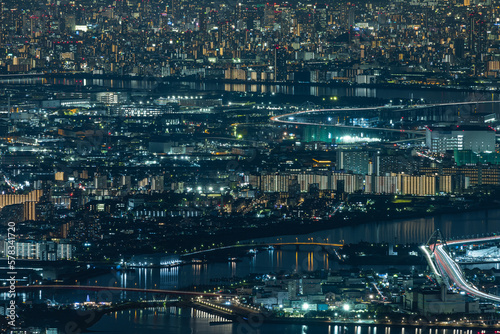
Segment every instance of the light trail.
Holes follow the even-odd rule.
[[[389,107],[379,106],[378,107],[364,108],[356,108],[334,109],[320,109],[304,111],[299,111],[271,117],[271,121],[279,123],[294,125],[312,125],[333,127],[348,128],[358,129],[375,130],[395,132],[401,132],[413,134],[418,134],[423,135],[424,131],[406,130],[402,129],[382,128],[367,127],[365,128],[353,126],[337,124],[333,124],[312,122],[302,122],[294,121],[295,117],[303,114],[312,113],[324,112],[349,111],[354,111],[375,110]],[[285,117],[291,118],[293,119],[284,120],[280,118],[286,118]],[[391,109],[395,109],[394,107]]]
[[[294,112],[271,117],[270,120],[274,122],[293,125],[311,125],[335,127],[353,128],[360,129],[359,127],[344,125],[310,122],[298,122],[294,121],[295,117],[310,113],[335,112],[350,112],[367,110],[388,109],[395,109],[402,110],[417,109],[437,107],[455,106],[477,104],[500,103],[500,101],[473,101],[469,102],[458,102],[435,104],[427,104],[415,106],[412,108],[404,108],[401,106],[378,106],[366,108],[346,108],[324,109],[320,109],[301,111]],[[385,128],[372,128],[368,127],[363,129],[379,130],[397,132],[403,132],[413,134],[423,134],[425,133],[422,131]]]
[[[435,274],[437,277],[441,277],[441,274],[435,265],[431,255],[427,247],[425,246],[420,246],[420,247],[426,258],[428,263],[430,264],[432,270]]]
[[[438,264],[455,284],[458,287],[463,291],[480,298],[498,302],[500,303],[500,296],[494,295],[481,291],[471,283],[467,282],[458,264],[453,260],[445,249],[443,244],[436,244],[434,250],[434,255]],[[500,236],[495,236],[489,237],[470,239],[455,240],[447,243],[447,245],[454,245],[458,244],[482,242],[489,241],[500,240]]]

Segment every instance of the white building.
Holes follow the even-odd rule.
[[[73,250],[74,246],[72,244],[61,242],[57,243],[53,241],[20,240],[15,242],[15,255],[11,255],[16,258],[23,259],[30,259],[46,261],[53,261],[65,259],[71,259],[73,256]],[[9,245],[6,241],[5,244],[4,254],[8,254]]]
[[[450,150],[470,150],[477,153],[484,152],[493,152],[495,149],[495,130],[490,127],[482,126],[460,125],[461,126],[432,127],[434,126],[427,127],[426,134],[426,144],[432,152],[439,153],[443,153]]]

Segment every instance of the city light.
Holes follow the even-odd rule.
[[[321,324],[327,332],[391,333],[461,331],[500,334],[498,199],[500,195],[500,56],[499,1],[272,2],[94,1],[0,1],[0,174],[1,256],[5,259],[0,285],[4,292],[2,332],[52,332],[63,323],[74,332],[104,332],[113,327],[125,334],[159,330],[193,334],[216,324],[214,332],[283,331],[294,328],[308,333]],[[82,311],[97,316],[82,320]]]
[[[379,142],[382,140],[379,138],[373,138],[365,137],[355,136],[345,135],[347,136],[338,137],[336,138],[338,143],[349,143],[368,142]]]

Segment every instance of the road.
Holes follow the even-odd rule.
[[[299,111],[291,113],[274,116],[270,118],[272,122],[275,122],[293,125],[314,125],[321,126],[342,128],[353,129],[358,129],[373,130],[393,132],[399,132],[409,134],[413,134],[424,135],[426,131],[406,130],[402,129],[384,128],[369,127],[365,128],[354,126],[339,124],[328,123],[308,122],[303,122],[295,121],[295,117],[310,113],[331,112],[339,111],[344,112],[349,111],[353,111],[374,110],[389,107],[379,106],[378,107],[364,108],[356,108],[334,109],[322,109],[303,111]]]
[[[434,255],[439,266],[445,271],[447,275],[455,284],[458,287],[463,291],[476,297],[489,300],[500,303],[500,296],[489,294],[481,291],[472,284],[467,281],[462,272],[458,264],[450,257],[443,244],[435,244]],[[469,243],[475,243],[489,241],[500,240],[500,236],[495,236],[491,237],[488,237],[472,239],[458,240],[454,240],[450,242],[447,242],[447,245],[453,245]]]
[[[97,286],[69,285],[30,285],[28,286],[16,285],[16,290],[29,290],[52,289],[80,290],[91,291],[96,291],[119,292],[124,291],[131,292],[148,293],[194,297],[198,296],[211,298],[222,297],[234,297],[234,294],[210,293],[191,291],[172,290],[154,289],[127,288],[123,287]],[[0,292],[8,291],[10,286],[0,286]]]
[[[385,106],[378,106],[362,108],[345,108],[325,109],[305,110],[274,116],[269,119],[273,122],[294,125],[312,125],[334,127],[338,127],[358,129],[376,130],[394,132],[400,132],[410,134],[425,135],[425,131],[384,128],[362,128],[354,126],[335,124],[312,122],[303,122],[295,121],[295,118],[307,114],[314,114],[328,112],[339,112],[358,111],[384,109],[389,109],[402,110],[419,108],[442,107],[450,106],[471,105],[479,104],[500,103],[500,101],[470,101],[466,102],[461,102],[439,103],[417,105],[410,107],[403,108],[401,105]],[[496,135],[500,137],[500,134]]]

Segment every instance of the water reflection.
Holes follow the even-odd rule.
[[[328,269],[330,265],[327,252],[319,247],[304,246],[298,250],[293,246],[287,246],[282,249],[259,250],[255,256],[241,258],[239,261],[229,261],[226,263],[217,263],[203,264],[197,263],[171,268],[136,268],[133,275],[125,273],[124,274],[118,273],[121,277],[120,281],[122,286],[138,286],[142,288],[153,286],[159,278],[161,289],[174,289],[192,286],[207,285],[231,278],[243,278],[252,273],[258,273],[263,274],[273,272],[285,271],[290,272],[301,272],[314,271],[320,269]],[[147,275],[148,279],[144,279]]]
[[[298,250],[295,255],[295,272],[297,272],[299,268],[298,261]]]
[[[180,267],[174,267],[170,268],[163,268],[159,269],[160,271],[160,289],[176,289],[179,285],[179,271]],[[193,264],[191,270],[193,273],[192,278],[199,278],[201,275],[200,264]],[[140,272],[147,269],[139,269],[136,271]]]
[[[309,252],[308,255],[308,263],[307,267],[310,272],[314,271],[314,254],[313,252]]]
[[[116,312],[109,316],[105,316],[101,321],[91,328],[92,331],[111,333],[140,333],[145,332],[154,334],[159,333],[181,334],[188,333],[223,334],[247,333],[249,328],[246,323],[230,323],[213,326],[211,322],[223,321],[221,318],[201,311],[171,307],[172,308],[159,308],[136,311],[132,310]],[[272,334],[279,332],[294,334],[332,334],[376,334],[379,330],[386,334],[405,334],[409,333],[420,334],[472,334],[472,329],[457,329],[449,330],[445,329],[402,327],[390,327],[367,325],[314,325],[259,324],[253,327],[251,332],[261,334]]]
[[[280,238],[285,242],[293,242],[299,240],[306,240],[313,237],[315,241],[338,243],[355,243],[363,241],[381,243],[381,242],[398,243],[425,243],[431,235],[436,229],[440,229],[446,238],[452,238],[473,236],[500,231],[500,210],[489,210],[485,211],[470,212],[457,214],[447,214],[433,217],[403,220],[384,222],[376,222],[365,224],[355,225],[298,236],[284,236]],[[263,238],[255,240],[257,242],[271,242],[276,240],[275,236],[274,238]]]
[[[250,274],[265,274],[273,272],[307,272],[340,268],[340,264],[336,262],[329,262],[327,251],[332,251],[318,246],[302,246],[298,249],[294,246],[284,246],[274,249],[259,249],[256,255],[241,258],[239,262],[228,262],[224,260],[219,263],[195,263],[178,267],[164,268],[139,268],[134,271],[115,272],[111,274],[98,277],[86,283],[94,285],[148,288],[175,289],[189,288],[195,286],[222,284],[226,283],[232,278],[244,278]],[[301,241],[312,240],[320,242],[338,242],[344,240],[347,244],[361,241],[376,242],[420,243],[426,242],[435,229],[440,228],[446,238],[472,235],[476,236],[489,232],[500,231],[500,210],[490,210],[488,211],[439,216],[434,218],[426,218],[351,226],[299,236],[286,236],[263,239],[259,241]],[[474,265],[479,267],[491,265]],[[375,264],[370,268],[377,268]],[[128,296],[124,291],[123,295]]]
[[[236,262],[229,262],[230,269],[231,273],[230,276],[231,278],[236,276]]]
[[[315,85],[296,84],[292,85],[274,84],[243,83],[231,84],[214,81],[204,82],[179,82],[179,84],[196,91],[252,92],[257,93],[280,93],[289,95],[336,96],[381,98],[406,99],[418,99],[422,98],[429,102],[449,102],[483,100],[499,100],[499,94],[495,93],[435,90],[419,89],[396,89],[361,87],[335,87],[320,85]],[[31,77],[9,78],[1,77],[0,84],[23,85],[34,85],[45,84],[71,86],[95,86],[120,89],[149,90],[158,88],[158,84],[162,82],[162,78],[124,79],[99,79],[57,78]],[[166,89],[170,90],[170,82],[166,82]],[[489,111],[493,111],[493,107],[489,105]],[[171,85],[177,86],[177,83]]]
[[[179,289],[218,284],[227,284],[230,278],[244,278],[253,273],[258,274],[265,274],[273,272],[305,272],[326,269],[337,269],[341,266],[336,262],[329,263],[329,259],[324,249],[318,246],[302,246],[298,249],[294,246],[284,246],[271,250],[259,249],[255,256],[242,257],[240,262],[227,262],[227,258],[221,263],[196,263],[179,267],[163,268],[142,268],[131,271],[118,271],[82,282],[82,284],[105,286],[136,287],[141,288]],[[255,241],[305,241],[310,240],[335,243],[343,240],[347,243],[353,243],[361,241],[376,242],[425,243],[435,229],[439,228],[447,238],[456,237],[477,236],[491,232],[500,231],[500,209],[474,212],[443,215],[436,217],[386,222],[380,222],[340,228],[303,235],[295,235],[261,239]],[[22,296],[23,300],[27,298],[43,300],[47,298],[63,303],[67,302],[86,301],[88,291],[34,291],[31,296]],[[129,292],[117,292],[110,298],[118,300],[122,298],[132,298],[139,295]],[[489,268],[492,265],[475,265],[472,267]],[[89,297],[92,301],[98,296],[89,293]],[[3,293],[0,298],[5,300],[7,294]],[[496,268],[500,268],[500,264],[495,264]],[[376,264],[369,267],[376,269]]]

